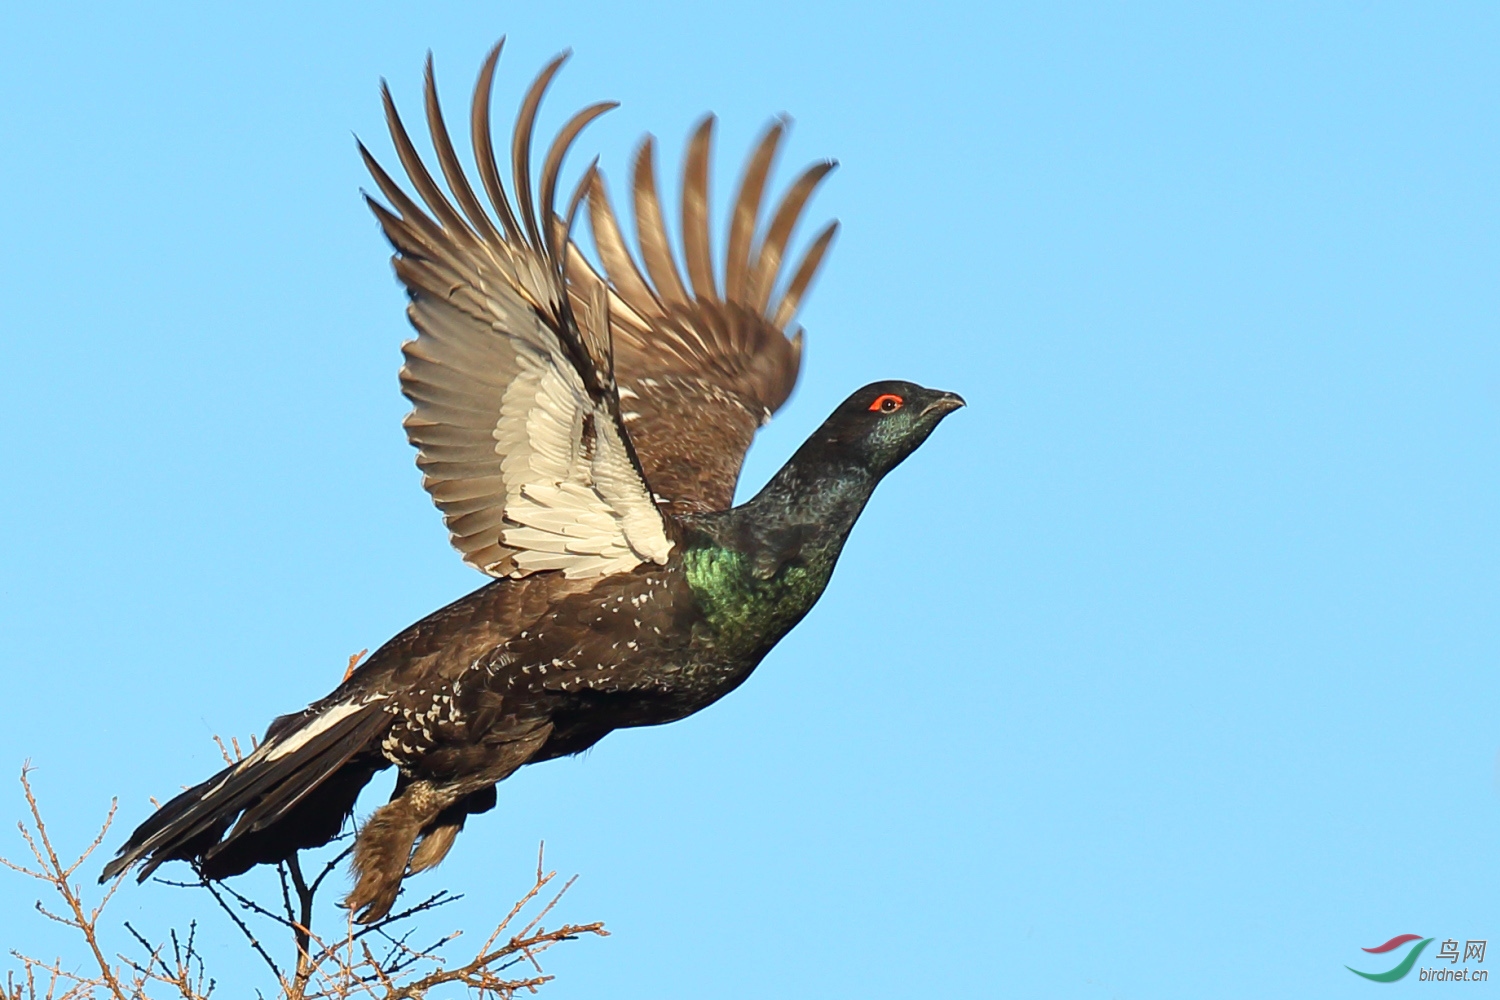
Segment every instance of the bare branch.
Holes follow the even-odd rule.
[[[346,845],[320,867],[309,883],[299,854],[279,865],[280,913],[226,884],[198,875],[197,881],[152,880],[160,884],[205,891],[275,978],[277,1000],[422,1000],[436,988],[456,983],[481,1000],[511,1000],[523,992],[532,993],[551,980],[538,957],[556,944],[586,935],[606,936],[603,923],[565,924],[549,932],[541,926],[575,881],[571,878],[543,904],[540,897],[557,875],[545,870],[543,849],[539,849],[534,882],[466,962],[450,964],[445,953],[462,933],[424,931],[421,919],[460,897],[443,889],[371,925],[360,927],[346,913],[341,933],[325,941],[312,928],[318,889],[351,852]],[[20,776],[31,819],[18,825],[34,864],[19,864],[0,857],[0,865],[49,885],[64,904],[54,912],[38,901],[35,908],[45,918],[72,929],[89,958],[82,966],[62,960],[44,961],[13,951],[20,968],[9,971],[0,1000],[207,1000],[218,985],[207,973],[199,948],[197,921],[188,923],[186,935],[171,930],[160,944],[129,923],[123,924],[132,954],[117,954],[118,965],[106,958],[99,931],[100,915],[124,879],[115,880],[91,909],[70,879],[103,842],[114,816],[113,804],[95,840],[72,862],[64,865],[56,851],[30,783],[29,763]],[[296,963],[277,963],[257,927],[264,922],[290,933]],[[505,970],[526,962],[534,974],[510,979]],[[239,745],[219,743],[226,758],[239,754]],[[540,903],[518,933],[509,927]],[[424,938],[432,942],[422,948],[411,943]],[[378,953],[370,944],[377,939],[383,942]]]
[[[23,836],[39,866],[40,872],[32,872],[7,860],[4,865],[48,882],[62,899],[70,916],[66,918],[50,914],[38,900],[37,909],[45,915],[79,931],[99,972],[97,980],[90,980],[106,989],[115,1000],[133,1000],[106,957],[98,941],[97,924],[100,912],[121,880],[117,879],[96,909],[89,911],[84,904],[78,887],[69,882],[70,877],[98,847],[106,836],[114,818],[117,802],[113,801],[97,836],[72,864],[63,866],[53,845],[30,782],[31,765],[28,760],[22,767],[20,781],[32,820],[30,830],[24,822],[18,824]],[[66,981],[70,978],[81,982],[78,977],[54,967],[56,974]]]

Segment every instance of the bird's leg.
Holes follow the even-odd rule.
[[[358,923],[371,923],[386,915],[396,899],[413,845],[420,831],[453,802],[455,796],[449,791],[424,780],[411,782],[400,795],[375,811],[362,827],[356,840],[350,866],[356,884],[344,901],[344,906],[357,912],[355,918]]]
[[[482,813],[494,808],[496,801],[495,785],[489,785],[449,807],[431,824],[422,830],[421,837],[408,863],[408,875],[427,870],[439,864],[451,849],[459,832],[463,829],[468,815]]]
[[[463,816],[452,822],[437,822],[423,831],[420,840],[410,856],[407,874],[416,874],[434,867],[442,861],[455,843],[457,835],[463,828],[465,820]]]
[[[477,804],[483,803],[483,793],[525,763],[546,741],[553,727],[547,723],[493,747],[493,755],[482,770],[453,783],[440,784],[428,779],[413,780],[389,802],[375,811],[362,827],[356,839],[350,867],[356,884],[344,901],[344,907],[357,911],[356,922],[368,924],[383,918],[394,903],[410,863],[412,873],[435,865],[447,852],[462,825],[461,815],[455,822],[443,814],[473,795]],[[413,854],[413,844],[424,833],[423,847]],[[426,849],[426,839],[435,839],[432,848]]]

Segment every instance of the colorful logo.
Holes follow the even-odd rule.
[[[1379,946],[1361,949],[1370,954],[1383,954],[1391,952],[1413,941],[1418,942],[1397,965],[1387,971],[1379,973],[1365,972],[1346,966],[1352,972],[1371,981],[1386,983],[1398,981],[1410,972],[1422,952],[1433,939],[1414,934],[1404,934],[1393,937]]]

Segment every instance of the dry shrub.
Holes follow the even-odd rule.
[[[315,894],[348,853],[347,848],[324,864],[314,879],[305,878],[299,856],[279,866],[280,898],[270,905],[249,898],[224,883],[201,878],[194,882],[162,882],[204,892],[238,929],[246,944],[272,972],[281,1000],[365,997],[375,1000],[419,1000],[440,987],[455,983],[483,1000],[509,1000],[522,990],[532,993],[553,978],[543,972],[538,956],[556,944],[585,935],[607,935],[602,923],[564,924],[549,932],[541,924],[574,881],[545,896],[557,872],[545,872],[540,849],[534,884],[511,908],[468,960],[456,965],[444,952],[463,932],[452,931],[423,946],[410,943],[421,934],[422,917],[458,898],[444,890],[366,927],[348,920],[335,936],[320,935],[311,927]],[[17,823],[33,861],[22,865],[0,857],[0,864],[49,886],[52,904],[36,902],[40,915],[71,930],[82,957],[45,961],[15,950],[11,953],[20,966],[6,975],[4,1000],[207,1000],[219,985],[208,973],[197,944],[197,921],[189,923],[185,932],[171,931],[166,941],[153,942],[128,923],[121,925],[128,952],[116,952],[104,943],[104,911],[127,876],[117,877],[91,906],[74,876],[105,839],[116,813],[113,802],[97,836],[71,864],[60,861],[31,785],[29,762],[19,775],[31,819]],[[288,944],[283,961],[275,960],[280,947],[257,932],[268,929]],[[240,756],[237,742],[233,754],[220,742],[226,761]]]

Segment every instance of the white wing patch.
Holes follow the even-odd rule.
[[[445,515],[453,543],[470,563],[491,576],[521,576],[554,569],[573,579],[625,572],[648,560],[664,564],[672,547],[659,512],[629,456],[615,417],[592,399],[556,336],[530,307],[501,301],[485,295],[488,323],[450,303],[419,297],[410,310],[420,336],[406,345],[403,387],[416,405],[406,424],[428,489]]]
[[[662,530],[659,514],[640,488],[638,478],[609,415],[592,406],[575,370],[558,368],[553,358],[522,350],[518,357],[523,370],[506,390],[500,416],[492,433],[506,484],[505,518],[516,525],[502,529],[501,540],[515,551],[513,561],[521,573],[561,569],[570,579],[627,571],[647,559],[664,564],[672,545]]]

